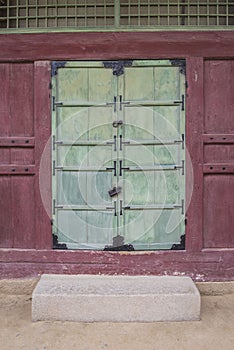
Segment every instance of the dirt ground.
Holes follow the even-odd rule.
[[[162,350],[209,350],[234,350],[234,293],[229,294],[212,296],[202,296],[202,302],[201,321],[189,322],[127,323],[83,323],[61,322],[31,322],[31,295],[14,295],[0,294],[0,350],[16,350],[20,349],[27,350],[69,350],[73,349],[80,350],[97,350],[101,349],[112,350]]]

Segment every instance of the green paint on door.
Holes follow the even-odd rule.
[[[114,76],[112,68],[105,68],[102,62],[69,62],[58,70],[52,81],[55,104],[52,115],[52,121],[54,141],[53,150],[53,198],[54,230],[60,243],[66,243],[69,249],[94,249],[101,250],[113,244],[113,238],[119,235],[124,237],[124,243],[133,245],[135,250],[170,249],[173,244],[180,242],[180,237],[184,232],[184,217],[185,179],[184,169],[185,157],[184,145],[185,119],[183,101],[185,82],[179,67],[171,65],[170,61],[133,61],[132,66],[124,67],[124,74]],[[113,194],[118,186],[117,195]]]

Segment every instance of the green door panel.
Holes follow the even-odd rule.
[[[122,229],[125,236],[125,242],[131,242],[135,249],[143,250],[166,249],[170,249],[173,243],[178,240],[178,236],[180,236],[183,228],[180,222],[178,222],[178,214],[173,215],[171,210],[143,210],[126,210],[124,217]],[[170,226],[170,222],[175,216],[174,224]],[[173,230],[170,229],[173,227]]]
[[[52,124],[53,132],[53,229],[60,243],[65,243],[69,249],[92,249],[101,250],[114,244],[116,237],[122,236],[122,242],[133,245],[135,250],[170,249],[172,245],[180,242],[180,237],[184,232],[185,164],[185,129],[184,100],[185,80],[179,66],[173,66],[169,60],[155,61],[137,60],[124,67],[123,74],[115,74],[113,68],[104,68],[103,62],[69,62],[57,70],[57,74],[52,78],[53,92]]]
[[[123,179],[120,183],[124,189],[124,203],[127,205],[145,205],[145,206],[164,203],[167,204],[175,204],[180,202],[180,173],[173,171],[141,171],[137,172],[131,171],[129,172],[124,172]]]
[[[104,141],[113,138],[113,130],[112,125],[113,115],[112,108],[108,106],[104,106],[88,107],[84,106],[82,107],[78,107],[74,105],[73,107],[67,107],[57,108],[57,121],[58,125],[57,132],[59,140],[81,141],[82,140],[97,140]]]
[[[63,69],[59,69],[59,78],[57,84],[57,100],[65,102],[67,104],[71,103],[82,104],[82,103],[94,105],[101,104],[105,102],[112,101],[113,93],[115,86],[115,81],[113,78],[112,69],[103,69],[101,65],[99,68],[95,67],[91,67],[87,68],[83,67],[78,67],[72,68],[68,67]]]
[[[112,239],[116,234],[113,221],[117,220],[116,219],[112,212],[92,211],[84,210],[80,211],[70,210],[58,210],[57,219],[58,230],[57,232],[60,242],[66,242],[70,249],[102,249],[107,244],[112,244]]]
[[[108,194],[109,189],[112,187],[112,175],[110,172],[102,171],[92,171],[94,172],[86,171],[82,172],[66,171],[59,171],[57,177],[58,186],[57,203],[60,205],[80,205],[99,206],[97,205],[106,206],[111,205],[111,200]]]

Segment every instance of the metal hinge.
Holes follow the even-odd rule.
[[[181,97],[181,100],[174,100],[174,103],[177,104],[181,104],[181,110],[184,111],[185,109],[185,97],[183,94]]]
[[[175,139],[174,144],[177,144],[181,143],[182,147],[183,150],[184,148],[184,143],[185,139],[184,138],[184,134],[181,134],[181,140],[176,140]]]
[[[51,96],[51,103],[52,111],[55,111],[55,96]]]
[[[186,110],[185,109],[185,97],[186,96],[182,95],[181,108],[182,111]]]
[[[56,203],[55,199],[53,199],[53,215],[55,215],[55,211]]]
[[[114,176],[117,176],[117,161],[113,161],[114,165],[113,167],[106,167],[106,170],[114,170]]]
[[[114,146],[114,151],[117,151],[116,136],[116,135],[113,136],[114,140],[115,141],[106,141],[106,144],[109,145],[113,144]]]
[[[181,200],[181,205],[177,204],[174,204],[174,208],[176,209],[177,208],[181,208],[181,214],[184,215],[184,199]]]
[[[181,162],[183,164],[179,165],[175,165],[174,168],[174,170],[181,169],[182,170],[181,175],[184,175],[184,163],[185,163],[183,159]]]
[[[59,101],[56,101],[55,96],[51,96],[52,101],[51,99],[52,107],[52,111],[55,111],[55,107],[58,106],[58,107],[63,106],[63,102]]]

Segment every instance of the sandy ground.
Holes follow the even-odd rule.
[[[112,350],[130,349],[137,350],[201,350],[234,350],[234,293],[216,296],[202,296],[202,304],[201,321],[192,322],[138,323],[86,323],[58,322],[31,322],[31,299],[30,295],[12,295],[0,294],[0,350],[16,350],[20,349],[29,350],[68,350],[72,349],[83,350],[97,350],[101,349]]]

